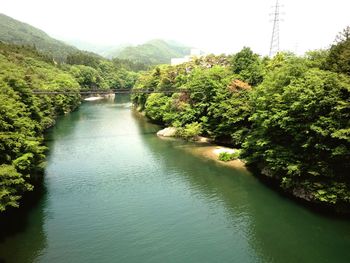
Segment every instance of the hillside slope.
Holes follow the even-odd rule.
[[[4,211],[9,207],[18,207],[23,194],[31,190],[41,182],[45,159],[45,149],[43,141],[43,133],[45,129],[53,125],[57,116],[71,111],[80,104],[79,84],[69,72],[63,70],[53,63],[52,59],[40,53],[33,48],[0,43],[0,150],[0,213]],[[70,95],[46,96],[36,96],[30,92],[34,89],[44,89],[50,91],[56,91],[62,89],[72,91]]]
[[[24,45],[34,46],[40,51],[46,54],[50,55],[56,60],[61,62],[65,60],[68,55],[78,51],[78,49],[53,38],[41,30],[30,25],[19,21],[12,18],[3,14],[0,14],[0,41],[11,44]]]

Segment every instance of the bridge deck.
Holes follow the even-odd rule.
[[[141,94],[162,93],[169,93],[167,94],[176,93],[187,93],[190,91],[186,90],[154,90],[130,89],[112,89],[110,90],[90,90],[70,91],[55,91],[37,90],[33,90],[32,93],[38,95],[46,95],[67,94],[76,94],[78,93],[82,95],[87,95],[98,94],[102,95],[109,94]]]

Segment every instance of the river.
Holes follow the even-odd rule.
[[[113,101],[86,102],[76,111],[59,119],[57,125],[48,132],[46,137],[49,148],[44,184],[45,192],[37,203],[20,223],[16,231],[0,239],[0,262],[50,262],[78,263],[97,262],[203,263],[208,262],[318,262],[350,262],[350,221],[326,217],[297,204],[265,186],[249,173],[222,166],[211,160],[204,159],[183,149],[190,144],[176,140],[162,140],[154,134],[159,128],[133,112],[127,98],[121,97]]]

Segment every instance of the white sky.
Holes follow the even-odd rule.
[[[1,0],[0,7],[0,12],[19,20],[30,24],[43,30],[52,36],[61,39],[75,39],[97,44],[110,44],[131,43],[138,44],[154,38],[172,39],[185,44],[202,49],[207,52],[222,53],[230,53],[239,51],[243,46],[249,46],[256,52],[263,55],[268,54],[272,28],[270,13],[276,0],[145,0]],[[336,34],[350,24],[350,0],[280,0],[284,14],[280,27],[280,49],[301,53],[307,50],[327,47],[334,41]]]

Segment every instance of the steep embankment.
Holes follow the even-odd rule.
[[[29,47],[22,47],[0,43],[0,122],[0,212],[9,207],[17,207],[21,197],[26,191],[30,191],[41,177],[41,171],[44,165],[45,151],[43,144],[43,131],[53,125],[57,116],[69,112],[80,104],[79,85],[72,75],[58,68],[46,56],[39,53],[34,49]],[[51,91],[60,90],[63,86],[65,90],[77,91],[77,94],[50,96],[36,96],[31,93],[31,89],[43,89]]]

